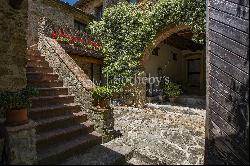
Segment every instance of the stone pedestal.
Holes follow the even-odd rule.
[[[92,119],[95,124],[95,131],[96,131],[101,134],[102,134],[102,142],[104,143],[108,142],[113,139],[114,139],[114,132],[115,134],[114,127],[114,117],[113,108],[102,109],[100,108],[92,107]]]
[[[4,138],[1,138],[1,135],[0,138],[0,154],[2,154],[4,147]],[[0,157],[0,161],[2,161],[3,160],[1,155]],[[1,164],[1,163],[0,162],[0,164]]]
[[[6,127],[7,134],[7,141],[9,149],[9,164],[12,165],[31,165],[35,162],[37,158],[36,149],[36,136],[35,123],[31,120],[28,124],[12,127]]]
[[[138,72],[135,76],[136,79],[134,84],[132,84],[124,88],[124,93],[122,97],[125,103],[125,105],[130,106],[136,107],[139,108],[143,108],[146,102],[146,82],[143,81],[145,77],[146,76],[144,71]]]

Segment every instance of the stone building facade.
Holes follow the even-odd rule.
[[[26,73],[25,66],[27,61],[26,57],[27,51],[27,45],[26,38],[28,23],[28,0],[1,0],[0,5],[0,72],[0,93],[3,91],[18,91],[26,87],[27,83]],[[5,127],[3,124],[5,110],[0,109],[0,164],[31,164],[34,159],[35,149],[35,132],[34,125],[31,125],[32,122],[26,125],[18,127]]]
[[[30,46],[37,43],[38,41],[39,33],[38,35],[39,27],[39,22],[41,22],[41,19],[45,17],[48,22],[49,23],[53,23],[53,26],[54,25],[71,28],[77,28],[80,23],[83,26],[87,25],[93,18],[92,16],[88,15],[82,11],[75,8],[58,0],[29,0],[29,24],[28,45]]]
[[[0,54],[1,58],[0,63],[0,91],[8,90],[13,91],[19,90],[25,87],[27,83],[26,82],[25,68],[26,60],[26,49],[27,45],[26,41],[27,19],[27,9],[28,5],[27,1],[19,1],[17,2],[5,0],[1,0],[0,5]]]
[[[104,10],[104,9],[112,4],[115,4],[121,2],[127,2],[132,3],[132,1],[128,0],[79,0],[75,5],[75,7],[80,9],[89,14],[93,15],[98,18],[101,11],[102,14]],[[137,3],[139,3],[143,1],[144,0],[137,0]]]
[[[71,6],[59,0],[39,0],[35,1],[33,0],[29,0],[29,33],[27,38],[28,42],[28,47],[38,43],[39,37],[43,37],[44,34],[48,36],[53,30],[60,28],[75,31],[75,30],[84,31],[84,29],[90,21],[94,19],[94,17],[86,13],[81,10]],[[67,52],[77,63],[84,71],[88,75],[90,80],[97,80],[97,82],[100,82],[101,74],[101,68],[102,60],[97,60],[89,54],[87,55],[89,56],[74,55]],[[45,27],[41,28],[40,23],[45,20]],[[89,57],[94,60],[95,61],[89,61]]]
[[[103,58],[97,58],[89,56],[90,57],[83,57],[80,55],[71,55],[71,56],[75,61],[78,65],[78,66],[82,68],[82,69],[89,78],[91,80],[92,80],[95,85],[102,85],[103,83],[102,67],[103,63]]]

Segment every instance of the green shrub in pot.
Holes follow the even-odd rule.
[[[180,96],[182,92],[181,90],[181,86],[178,84],[173,82],[169,82],[165,84],[164,87],[164,91],[165,95],[169,98],[171,102],[175,102],[175,99]]]
[[[97,87],[93,92],[92,96],[94,100],[94,104],[95,106],[99,106],[103,108],[108,107],[108,100],[111,99],[113,92],[112,90],[107,87],[103,86],[99,86],[101,87]]]
[[[0,110],[2,111],[6,111],[4,112],[6,115],[6,123],[9,125],[17,125],[25,123],[28,119],[27,114],[27,108],[30,108],[32,104],[31,99],[29,99],[33,96],[37,96],[38,95],[38,91],[34,88],[30,87],[27,87],[17,92],[9,92],[11,91],[0,92]]]

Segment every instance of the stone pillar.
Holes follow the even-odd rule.
[[[25,67],[26,63],[26,54],[27,44],[26,39],[27,23],[28,25],[27,18],[27,13],[28,5],[27,0],[1,0],[0,5],[0,64],[0,91],[6,91],[4,90],[13,91],[17,91],[25,87],[27,83]]]
[[[141,69],[136,75],[135,73],[135,78],[134,83],[124,88],[124,91],[121,97],[122,97],[125,103],[125,105],[140,108],[144,107],[144,106],[146,102],[146,80],[143,78],[146,78],[146,76],[145,72]]]
[[[4,150],[4,138],[3,137],[1,137],[1,133],[0,133],[0,154],[2,154],[3,151]],[[0,161],[2,161],[3,160],[2,155],[0,156]],[[2,164],[0,163],[0,164]],[[0,131],[1,132],[1,131]]]
[[[37,160],[36,143],[36,137],[35,122],[31,121],[29,123],[24,125],[12,127],[6,127],[7,134],[7,140],[9,152],[8,154],[9,158],[9,164],[12,165],[30,165],[34,164]]]
[[[146,102],[146,82],[144,78],[146,78],[146,75],[144,71],[142,70],[137,74],[136,75],[137,79],[138,79],[141,81],[136,84],[135,84],[133,89],[135,96],[135,101],[134,105],[139,108],[145,107],[144,106]]]
[[[113,108],[102,109],[94,107],[92,107],[92,117],[91,115],[92,120],[95,124],[95,131],[96,131],[101,134],[102,134],[102,142],[104,143],[108,142],[113,139],[114,139],[115,132],[114,127],[114,117]]]

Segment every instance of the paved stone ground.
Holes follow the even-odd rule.
[[[203,164],[204,158],[205,134],[205,110],[194,109],[179,107],[174,107],[167,105],[160,106],[151,104],[148,109],[142,109],[123,107],[115,107],[114,113],[115,117],[115,129],[120,130],[123,136],[121,137],[124,144],[128,145],[135,149],[135,158],[141,161],[151,164],[165,164],[169,165],[182,164]]]

